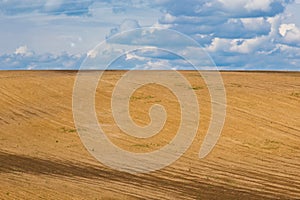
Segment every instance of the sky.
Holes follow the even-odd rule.
[[[0,70],[41,69],[79,69],[86,58],[92,55],[94,49],[98,44],[123,32],[139,28],[150,27],[174,30],[196,41],[209,56],[219,70],[283,70],[300,71],[300,0],[159,0],[21,0],[0,0]],[[190,69],[188,63],[184,62],[182,57],[176,55],[177,52],[167,52],[161,49],[139,50],[132,52],[126,52],[111,64],[111,69],[126,69],[130,68],[147,69],[163,69],[166,65],[173,69]],[[156,44],[163,44],[167,35],[156,37],[154,41],[146,43],[154,48]],[[127,38],[120,43],[131,46],[133,41],[137,42],[142,40],[133,40]],[[179,47],[182,43],[174,38],[174,45]],[[154,37],[154,35],[147,35],[143,37]]]

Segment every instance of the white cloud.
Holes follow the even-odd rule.
[[[300,46],[300,29],[294,24],[281,24],[281,26],[279,28],[279,32],[283,38],[283,42],[287,44],[298,46]]]
[[[140,66],[141,68],[146,69],[171,69],[172,67],[169,62],[170,61],[164,60],[161,60],[157,61],[149,61],[145,64],[147,65]]]
[[[266,46],[264,47],[266,51],[269,50],[270,46],[268,49],[267,44],[269,42],[269,38],[266,36],[262,36],[260,37],[248,39],[232,39],[214,38],[212,43],[211,44],[211,45],[206,48],[209,52],[225,52],[232,53],[245,54],[254,53],[257,51],[261,51],[263,46]]]
[[[288,45],[282,44],[278,44],[277,46],[280,51],[288,55],[290,56],[288,57],[298,57],[300,60],[300,47],[293,47]]]
[[[191,0],[187,1],[167,0],[126,0],[122,1],[110,0],[99,1],[93,0],[76,1],[64,0],[37,0],[19,1],[15,0],[5,1],[0,1],[0,13],[2,17],[0,21],[0,44],[1,48],[0,63],[9,66],[21,67],[34,69],[40,67],[40,63],[50,68],[50,64],[64,68],[71,68],[78,65],[79,57],[74,56],[78,54],[96,58],[97,52],[88,50],[93,48],[100,42],[104,40],[107,35],[111,36],[120,32],[145,26],[150,26],[173,29],[186,34],[196,40],[203,46],[205,46],[218,65],[236,68],[244,64],[248,69],[258,64],[262,67],[274,67],[276,63],[287,66],[293,66],[297,63],[299,54],[300,38],[299,20],[297,8],[295,8],[294,17],[289,13],[284,13],[287,4],[293,0]],[[162,66],[162,62],[155,62],[156,57],[175,65],[187,66],[179,62],[174,57],[160,52],[148,52],[140,52],[128,53],[124,58],[130,65],[139,64],[143,62],[157,66]],[[155,39],[159,32],[152,35],[147,33],[144,37],[124,36],[123,44],[142,44],[146,46],[153,46],[160,47],[165,45],[163,38],[170,37],[169,35],[158,36],[161,39]],[[108,49],[102,56],[106,59],[116,54],[113,49]],[[180,47],[181,41],[174,37],[174,46]],[[19,46],[25,43],[33,50],[29,50],[26,46]]]
[[[32,56],[34,53],[34,52],[29,50],[27,46],[25,45],[26,46],[21,46],[16,49],[15,52],[16,55],[28,56]]]
[[[274,1],[272,0],[248,0],[245,6],[244,7],[249,11],[261,10],[262,11],[269,11],[271,9],[270,4]]]
[[[257,17],[259,18],[242,18],[241,21],[242,22],[244,27],[248,30],[250,31],[254,31],[258,32],[264,27],[270,26],[270,23],[267,21],[268,20],[262,17]]]
[[[230,44],[231,42],[230,41],[232,40],[220,38],[214,38],[212,41],[212,42],[206,49],[210,52],[225,51],[229,49],[230,49],[231,44]]]
[[[256,51],[260,51],[259,48],[265,45],[268,41],[269,40],[267,36],[263,36],[255,38],[247,39],[246,39],[242,41],[241,42],[237,40],[233,40],[231,44],[233,45],[230,47],[230,51],[232,52],[248,54],[251,53],[255,53]],[[268,49],[264,49],[262,48],[263,51],[265,51]]]
[[[224,7],[230,10],[235,10],[239,8],[240,9],[244,7],[247,2],[247,0],[218,0],[219,2],[223,4]]]
[[[135,59],[136,60],[144,61],[146,58],[139,56],[134,53],[127,53],[126,56],[125,61],[126,59],[126,61]]]
[[[79,55],[72,55],[64,53],[58,55],[50,54],[43,54],[39,55],[34,52],[29,50],[26,46],[21,46],[12,54],[5,54],[0,56],[0,70],[4,70],[29,69],[29,70],[36,69],[78,69],[84,57],[85,56]]]
[[[282,24],[279,28],[279,32],[281,35],[281,36],[285,37],[288,31],[290,31],[294,29],[296,29],[296,28],[295,24]]]
[[[166,13],[161,20],[165,22],[166,23],[174,23],[176,19],[177,18],[169,13]]]
[[[274,12],[280,12],[278,10],[274,9],[276,7],[277,9],[283,6],[288,1],[282,0],[218,0],[226,10],[228,10],[234,12],[233,14],[242,14],[242,12],[248,12],[251,16],[252,11],[254,15],[258,15],[257,11],[261,11],[262,13],[260,14],[269,15],[274,15]]]
[[[93,50],[88,51],[87,56],[89,58],[96,58],[98,53],[96,50],[92,49]]]

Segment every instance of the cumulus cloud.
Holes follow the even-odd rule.
[[[30,70],[35,69],[78,69],[84,57],[85,56],[79,55],[71,55],[67,53],[63,53],[58,55],[50,54],[37,54],[31,50],[26,46],[19,46],[14,53],[1,55],[0,58],[0,70],[7,70],[26,69]]]
[[[246,9],[250,11],[256,10],[267,11],[271,10],[271,6],[272,0],[251,0],[253,1],[248,1],[245,6]]]
[[[300,48],[300,28],[299,28],[294,24],[281,24],[279,28],[279,32],[280,34],[283,38],[283,43],[288,44],[294,46],[299,46]]]
[[[258,67],[265,68],[274,67],[278,63],[285,63],[285,66],[296,67],[287,59],[297,55],[291,55],[291,51],[286,51],[284,47],[279,48],[279,44],[290,46],[298,46],[300,38],[299,28],[294,24],[283,24],[283,20],[288,16],[284,12],[287,5],[294,2],[291,0],[213,0],[209,1],[203,0],[191,0],[188,4],[184,1],[162,0],[156,0],[156,5],[161,7],[164,13],[159,22],[192,37],[205,47],[218,66],[228,67],[238,69],[247,66],[244,68],[254,68]],[[293,48],[293,52],[300,50]],[[265,61],[265,66],[261,63]]]
[[[122,1],[112,0],[86,0],[82,1],[76,0],[29,0],[25,1],[9,0],[0,0],[0,14],[10,19],[9,24],[0,20],[3,38],[8,38],[9,32],[7,28],[13,27],[10,32],[17,38],[10,50],[12,54],[4,54],[0,57],[2,66],[20,68],[37,68],[43,66],[50,67],[75,68],[85,54],[90,58],[96,58],[98,52],[94,50],[87,51],[106,38],[110,38],[118,33],[151,25],[155,27],[174,29],[193,38],[208,51],[218,66],[222,68],[239,69],[253,69],[259,67],[267,69],[285,66],[295,69],[299,61],[300,33],[299,22],[285,21],[290,15],[284,12],[288,4],[292,4],[294,0],[191,0],[187,1],[167,0],[126,0]],[[122,62],[116,61],[114,67],[119,68],[126,66],[139,66],[146,69],[150,69],[150,65],[161,67],[168,64],[173,65],[177,68],[184,67],[190,67],[171,54],[152,50],[126,53]],[[158,32],[152,35],[141,31],[134,35],[123,35],[122,40],[111,42],[127,45],[142,45],[154,47],[162,47],[167,44],[162,38],[170,38],[170,35],[162,35]],[[38,18],[27,19],[27,25],[20,22],[22,17],[16,18],[10,16],[25,14],[29,16],[34,16],[38,13],[44,19]],[[46,53],[42,54],[37,50],[47,48],[56,49],[69,53]],[[174,44],[179,52],[184,44],[178,38],[174,37]],[[105,60],[110,54],[114,54],[119,49],[108,49],[103,56]],[[19,27],[26,30],[27,34],[16,34]],[[35,45],[34,49],[36,53],[24,45],[19,45],[24,43],[31,47]],[[0,46],[8,46],[8,42],[3,39]],[[39,40],[44,40],[47,45],[42,44],[36,45]],[[33,20],[38,26],[30,29]],[[70,39],[70,36],[77,38],[82,38],[82,40]],[[35,33],[37,37],[32,37]],[[80,52],[80,56],[76,53]]]
[[[193,0],[188,3],[184,1],[170,1],[161,2],[161,3],[165,12],[164,16],[160,19],[160,23],[165,24],[170,24],[172,28],[190,35],[199,34],[214,34],[215,37],[230,38],[249,38],[261,35],[267,35],[270,31],[271,26],[267,19],[269,17],[273,17],[283,12],[286,5],[289,1],[287,0],[221,0],[205,1]]]
[[[16,55],[28,56],[32,56],[34,53],[34,52],[28,49],[26,45],[25,46],[21,46],[16,49],[15,52]]]
[[[130,60],[141,60],[142,61],[146,59],[143,57],[141,57],[133,53],[127,53],[126,56],[125,60],[127,61]]]
[[[286,36],[287,32],[291,30],[296,29],[296,28],[295,24],[282,24],[279,28],[279,32],[283,37]]]
[[[152,49],[144,50],[146,49],[143,49],[132,52],[129,52],[120,57],[112,63],[109,67],[109,69],[116,69],[151,70],[183,70],[181,69],[190,70],[195,68],[187,61],[178,56],[166,51],[157,49]],[[172,58],[173,59],[168,59],[168,58]]]
[[[217,51],[221,52],[245,54],[251,54],[255,53],[269,49],[268,47],[267,49],[267,44],[270,42],[268,37],[264,36],[260,36],[262,37],[258,37],[249,39],[234,39],[214,38],[213,41],[210,46],[209,45],[206,49],[211,52],[217,52]]]

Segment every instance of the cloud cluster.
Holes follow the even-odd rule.
[[[283,44],[284,43],[288,45],[300,47],[300,28],[299,28],[294,24],[281,24],[279,28],[279,32],[282,37]]]
[[[152,48],[150,49],[143,49],[125,53],[120,57],[113,62],[109,68],[110,69],[124,69],[145,70],[195,70],[195,67],[192,66],[192,64],[178,56],[170,52],[165,51],[160,49]]]
[[[285,7],[294,1],[290,0],[198,0],[184,1],[162,0],[156,0],[156,6],[160,6],[164,13],[159,22],[171,28],[184,33],[192,37],[200,43],[210,54],[216,63],[220,68],[241,69],[268,69],[289,68],[293,70],[299,70],[299,56],[293,52],[299,52],[300,38],[300,29],[294,24],[284,24],[283,20],[286,18]]]
[[[168,24],[169,27],[179,31],[193,36],[197,39],[197,35],[211,36],[211,38],[228,38],[232,39],[241,38],[246,39],[270,34],[272,23],[267,19],[274,17],[279,14],[283,13],[285,7],[289,1],[287,0],[214,0],[210,1],[204,0],[192,0],[188,3],[185,1],[176,1],[170,0],[168,1],[159,1],[163,7],[165,14],[160,20],[160,24]]]
[[[106,38],[110,38],[118,33],[151,25],[158,27],[172,29],[187,35],[197,41],[210,55],[220,69],[280,69],[299,70],[300,58],[300,20],[293,16],[294,21],[286,20],[292,15],[286,12],[287,5],[296,5],[293,0],[155,0],[82,0],[29,0],[23,1],[9,0],[0,0],[0,15],[7,17],[12,21],[6,23],[0,19],[0,25],[5,28],[0,32],[5,38],[0,42],[1,46],[8,46],[7,38],[11,38],[7,27],[17,39],[13,43],[15,52],[10,54],[7,53],[0,55],[0,63],[2,68],[9,69],[59,68],[66,69],[77,69],[87,51]],[[189,68],[184,63],[170,54],[159,52],[142,51],[124,55],[121,60],[115,62],[114,67],[119,68],[133,66],[148,69],[152,66],[174,65],[175,69]],[[153,46],[159,47],[165,45],[165,39],[170,35],[161,35],[157,38],[145,37],[123,34],[127,38],[122,38],[122,44]],[[50,48],[48,53],[36,53],[25,46],[15,46],[21,44],[26,44],[36,50]],[[38,13],[40,17],[25,20],[27,24],[23,23],[22,17],[10,17],[23,15],[34,16]],[[178,49],[183,45],[178,38],[173,38]],[[26,31],[17,35],[18,27],[23,27]],[[95,56],[95,52],[89,51],[88,56]],[[39,48],[37,40],[44,41]],[[70,38],[81,38],[78,41]],[[63,53],[52,53],[56,50]],[[30,29],[32,21],[35,25]]]
[[[13,54],[5,54],[0,56],[0,70],[16,70],[20,69],[37,70],[61,69],[65,70],[70,69],[78,69],[84,58],[84,56],[80,55],[71,55],[67,53],[63,53],[59,55],[50,54],[36,54],[33,50],[29,50],[27,46],[19,46]]]

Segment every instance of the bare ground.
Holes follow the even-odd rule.
[[[201,119],[197,136],[189,150],[177,161],[164,169],[147,174],[134,175],[113,170],[101,164],[88,153],[78,136],[74,125],[72,111],[72,93],[76,72],[52,71],[1,71],[0,79],[0,199],[300,199],[300,73],[246,72],[222,72],[228,100],[226,122],[221,137],[213,151],[204,159],[198,159],[199,149],[207,130],[211,113],[209,93],[201,77],[195,72],[181,72],[190,82],[199,100]],[[142,87],[134,93],[130,103],[132,117],[137,124],[145,125],[150,122],[147,109],[155,102],[164,105],[169,115],[166,125],[161,133],[147,140],[130,137],[122,132],[115,123],[111,114],[110,97],[115,84],[125,72],[119,71],[108,71],[99,85],[96,96],[96,108],[99,121],[105,125],[104,129],[108,136],[116,145],[133,152],[148,152],[160,148],[168,143],[178,128],[180,113],[178,103],[174,95],[165,88],[152,84]],[[139,75],[146,72],[135,72]]]

